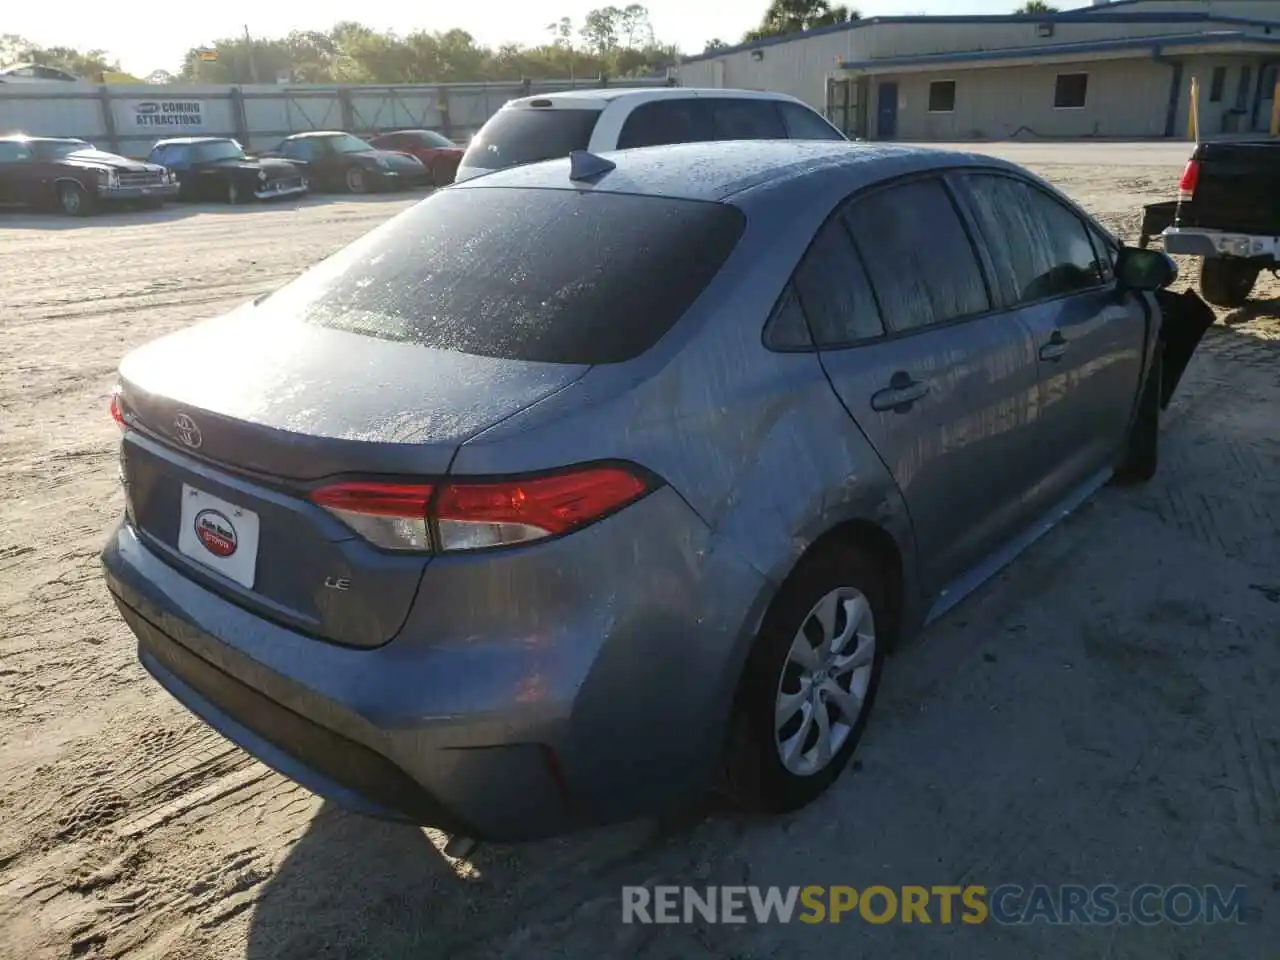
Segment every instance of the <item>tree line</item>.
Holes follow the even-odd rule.
[[[155,82],[177,81],[216,84],[289,81],[299,83],[385,83],[494,81],[608,76],[622,78],[661,73],[679,61],[680,48],[656,39],[647,8],[639,3],[593,9],[579,23],[566,16],[547,24],[545,41],[536,45],[505,44],[488,48],[464,30],[396,32],[375,30],[354,21],[342,21],[325,31],[295,31],[279,38],[240,36],[222,38],[204,46],[189,49],[176,73],[160,69],[147,78]],[[758,24],[733,43],[717,37],[707,41],[700,52],[709,53],[732,45],[861,19],[859,10],[827,0],[771,0]],[[0,64],[31,62],[58,67],[90,80],[120,71],[119,63],[102,49],[81,50],[61,46],[41,47],[15,35],[0,35]],[[1014,11],[1028,14],[1057,12],[1043,0],[1028,0]]]

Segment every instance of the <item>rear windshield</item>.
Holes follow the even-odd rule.
[[[266,302],[310,323],[380,338],[505,359],[581,364],[613,363],[632,359],[656,343],[679,319],[720,269],[742,234],[745,221],[738,209],[717,203],[633,195],[551,189],[486,188],[439,191],[273,294]]]
[[[567,156],[571,151],[587,149],[595,123],[601,113],[598,109],[519,108],[499,111],[482,127],[468,147],[461,162],[461,166],[492,170]]]

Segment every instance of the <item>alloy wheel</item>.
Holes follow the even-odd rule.
[[[780,676],[775,705],[775,745],[782,764],[791,774],[810,777],[826,768],[845,743],[864,708],[875,660],[876,636],[874,617],[868,598],[854,587],[839,587],[823,596],[805,617],[795,635]]]

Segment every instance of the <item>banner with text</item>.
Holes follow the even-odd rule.
[[[206,129],[207,117],[204,103],[199,100],[144,100],[124,102],[125,123],[132,130],[142,132],[201,132]]]

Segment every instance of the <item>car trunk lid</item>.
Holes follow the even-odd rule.
[[[160,339],[130,354],[120,366],[121,404],[130,427],[122,450],[122,468],[134,523],[157,551],[211,589],[264,615],[326,639],[358,646],[374,646],[394,637],[408,610],[429,557],[379,550],[307,498],[311,491],[335,478],[381,476],[432,478],[447,473],[457,447],[472,435],[578,380],[587,366],[504,360],[379,339],[275,316],[268,300]]]

